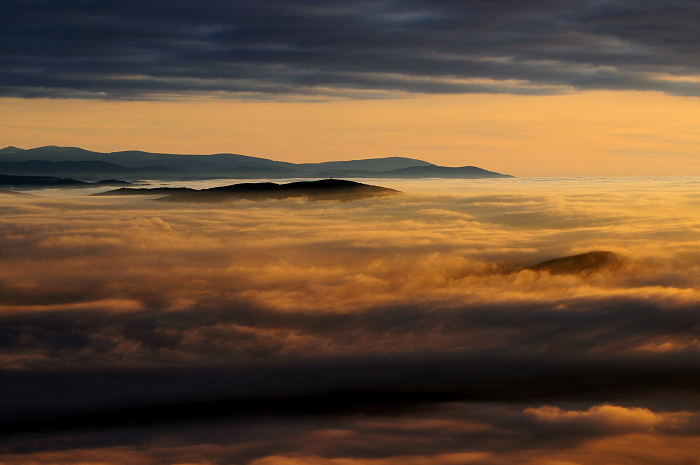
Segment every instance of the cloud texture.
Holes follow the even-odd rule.
[[[299,201],[234,202],[221,205],[166,204],[143,198],[95,198],[47,191],[32,197],[3,195],[0,249],[0,337],[2,463],[67,463],[102,456],[107,463],[171,463],[174,457],[188,457],[191,463],[308,463],[331,464],[456,463],[597,463],[594,458],[614,454],[621,463],[685,463],[699,447],[700,247],[699,199],[692,179],[618,181],[526,180],[424,182],[393,186],[409,192],[401,197],[344,203]],[[544,260],[594,250],[612,251],[620,258],[612,266],[557,275],[525,268]]]
[[[273,0],[253,2],[210,0],[195,3],[178,1],[9,0],[0,4],[0,63],[4,71],[0,80],[0,92],[2,96],[125,99],[179,98],[187,96],[252,98],[379,97],[417,93],[505,93],[526,94],[559,93],[575,89],[652,90],[681,95],[699,95],[697,4],[692,1],[538,1],[435,0],[337,2],[308,0],[292,2]]]

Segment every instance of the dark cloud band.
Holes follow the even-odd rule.
[[[200,96],[271,98],[326,96],[357,97],[411,93],[461,93],[478,92],[532,94],[565,92],[574,89],[610,89],[653,90],[682,95],[700,95],[697,3],[679,0],[668,2],[613,1],[564,3],[556,1],[441,1],[287,2],[275,0],[252,2],[205,1],[196,3],[165,1],[10,0],[0,4],[0,65],[0,95],[26,97],[70,97],[130,99]]]

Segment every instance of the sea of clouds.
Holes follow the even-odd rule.
[[[371,465],[407,464],[582,463],[695,463],[700,444],[700,191],[695,178],[623,179],[602,178],[465,181],[392,181],[381,184],[403,190],[402,196],[345,203],[296,200],[210,204],[161,203],[146,197],[91,197],[80,191],[35,191],[30,195],[0,194],[0,409],[3,413],[0,463],[205,463]],[[528,267],[552,258],[609,250],[617,258],[607,265],[558,273]]]

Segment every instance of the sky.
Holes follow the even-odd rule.
[[[700,175],[700,130],[699,9],[695,1],[453,1],[449,0],[365,1],[170,1],[6,0],[0,6],[0,145],[30,148],[45,145],[77,146],[104,152],[132,149],[176,153],[237,153],[294,162],[305,162],[393,156],[413,157],[448,166],[472,165],[517,176],[605,176]]]

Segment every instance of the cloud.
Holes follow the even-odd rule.
[[[684,207],[695,200],[675,188],[660,194],[655,204],[623,188],[606,195],[508,195],[416,196],[351,204],[290,202],[240,203],[213,207],[164,205],[137,199],[73,199],[69,201],[40,198],[14,200],[12,213],[1,227],[0,253],[6,266],[0,272],[0,347],[6,364],[18,368],[46,366],[109,366],[116,362],[130,366],[210,365],[270,357],[306,357],[314,354],[349,355],[513,350],[531,353],[646,355],[695,353],[699,348],[697,310],[700,269],[695,224]],[[613,250],[624,260],[620,266],[585,273],[559,275],[522,268],[544,260],[591,250]]]
[[[487,454],[481,453],[457,453],[453,454],[441,454],[425,456],[401,456],[384,459],[350,459],[346,458],[332,459],[314,456],[308,457],[271,456],[251,462],[251,465],[300,465],[304,464],[317,465],[392,465],[396,464],[417,465],[426,465],[430,464],[445,465],[453,465],[473,463],[483,463],[482,461]]]
[[[648,409],[640,408],[627,408],[609,405],[595,406],[584,412],[578,411],[562,411],[559,407],[547,406],[525,409],[524,414],[532,416],[537,423],[559,429],[575,429],[582,428],[599,433],[606,430],[617,432],[643,431],[647,432],[653,429],[659,422],[657,416]]]
[[[0,227],[0,401],[3,462],[67,462],[102,450],[111,462],[169,463],[186,456],[190,462],[235,463],[313,460],[323,463],[428,463],[472,460],[476,463],[546,463],[553,460],[582,462],[585,450],[610,451],[616,443],[628,452],[654,444],[674,450],[674,457],[697,445],[700,331],[697,197],[692,180],[637,184],[620,181],[566,188],[546,182],[515,181],[506,185],[480,184],[479,192],[450,190],[352,203],[288,201],[236,202],[219,205],[165,204],[137,198],[95,198],[69,192],[8,199]],[[593,250],[611,250],[623,259],[618,266],[562,275],[526,268],[531,264]]]
[[[122,99],[215,98],[371,98],[426,93],[492,93],[543,94],[567,92],[576,89],[652,90],[681,95],[698,95],[698,39],[695,3],[683,0],[659,3],[622,1],[566,3],[549,0],[533,2],[508,1],[492,2],[477,0],[466,2],[412,0],[398,3],[381,0],[357,2],[285,2],[269,0],[254,3],[208,0],[195,6],[158,0],[110,2],[12,0],[0,5],[3,74],[0,87],[3,96]]]
[[[284,463],[292,464],[303,463],[338,465],[352,464],[375,465],[438,463],[442,464],[473,463],[488,465],[503,463],[544,464],[562,461],[591,464],[614,457],[618,463],[692,463],[698,439],[697,431],[687,427],[670,434],[662,430],[665,424],[698,422],[698,412],[670,411],[651,411],[645,408],[605,404],[593,405],[569,404],[568,408],[549,406],[526,406],[509,403],[449,403],[402,414],[345,415],[321,418],[275,418],[271,421],[260,421],[204,423],[153,428],[142,427],[132,432],[122,430],[94,431],[74,431],[64,436],[53,436],[55,449],[41,452],[7,453],[1,456],[4,463],[69,463],[77,461],[99,461],[103,463],[238,463],[254,465]],[[16,450],[21,450],[22,441],[14,440]],[[126,446],[137,437],[139,446]]]

